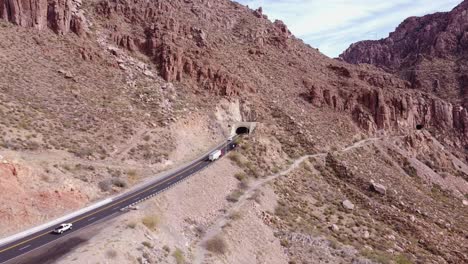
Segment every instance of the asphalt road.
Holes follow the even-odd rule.
[[[73,229],[61,235],[52,233],[56,226],[45,229],[25,237],[1,246],[0,249],[0,263],[5,263],[8,261],[31,252],[36,249],[43,246],[54,242],[61,237],[77,231],[102,220],[106,220],[116,216],[122,213],[120,209],[125,208],[133,204],[152,197],[162,191],[210,165],[212,162],[208,161],[208,155],[199,158],[196,162],[182,168],[152,184],[130,192],[114,200],[110,203],[64,221],[73,224]],[[224,149],[223,156],[235,147],[232,142],[227,142],[217,149]]]

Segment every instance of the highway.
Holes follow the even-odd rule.
[[[192,175],[213,163],[207,160],[209,153],[200,157],[188,165],[186,165],[161,179],[118,196],[109,203],[64,221],[73,224],[73,229],[61,235],[51,233],[57,226],[52,226],[48,228],[38,231],[33,234],[27,236],[0,246],[0,263],[4,263],[31,252],[40,247],[54,242],[61,237],[87,227],[101,220],[107,220],[122,213],[121,209],[125,208],[139,202],[152,197]],[[215,149],[224,149],[223,156],[237,146],[231,141],[226,141]]]

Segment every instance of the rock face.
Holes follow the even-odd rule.
[[[461,104],[466,107],[468,106],[468,95],[467,91],[468,83],[468,62],[466,58],[468,45],[468,2],[466,0],[450,12],[433,14],[421,17],[410,17],[400,24],[394,32],[384,39],[375,41],[363,41],[351,45],[340,57],[349,63],[364,63],[373,64],[391,72],[395,72],[405,79],[411,82],[412,87],[437,94],[439,97],[450,100],[453,104]]]
[[[160,75],[167,81],[172,82],[176,81],[185,83],[195,88],[203,88],[219,95],[233,96],[243,92],[253,91],[255,86],[247,78],[235,73],[243,68],[244,61],[239,61],[235,69],[226,66],[226,63],[220,63],[220,59],[227,55],[233,60],[240,60],[243,48],[234,49],[248,43],[255,47],[246,50],[250,55],[264,56],[267,44],[284,49],[293,36],[284,23],[280,21],[270,22],[264,14],[261,8],[254,11],[248,10],[249,19],[241,19],[224,12],[212,13],[210,11],[222,6],[228,6],[234,10],[248,9],[241,5],[228,1],[213,2],[207,1],[119,1],[101,1],[96,5],[95,13],[104,19],[115,43],[121,47],[133,52],[138,51],[150,57],[159,69]],[[245,27],[242,23],[255,22],[252,28]],[[230,54],[226,54],[228,50],[237,50]]]
[[[24,27],[31,27],[39,29],[49,28],[60,34],[71,32],[78,34],[83,34],[85,26],[85,21],[83,13],[80,9],[81,5],[81,0],[22,0],[18,1],[12,0],[0,0],[0,18]]]
[[[373,86],[351,89],[353,88],[340,89],[334,86],[310,86],[310,99],[313,105],[320,107],[326,106],[335,110],[348,113],[358,125],[369,133],[375,133],[380,130],[399,132],[406,132],[425,128],[438,130],[441,135],[454,136],[456,143],[460,146],[468,142],[468,114],[467,109],[460,106],[454,106],[450,103],[425,93],[401,89],[395,90],[384,89],[383,87],[394,86],[404,86],[404,84],[399,84],[394,80],[385,76],[376,76],[362,72],[355,73],[343,67],[329,66],[339,75],[346,79],[358,78]]]
[[[133,27],[140,27],[139,32],[123,33],[119,29],[119,25],[114,25],[115,29],[113,35],[114,42],[118,45],[131,51],[139,51],[149,56],[159,68],[160,75],[165,80],[170,82],[177,81],[185,81],[222,95],[235,95],[246,89],[248,85],[215,61],[210,59],[210,55],[206,50],[214,47],[207,33],[194,25],[189,19],[185,20],[176,20],[172,14],[174,9],[178,9],[178,5],[187,3],[173,2],[162,2],[158,1],[154,3],[115,1],[101,1],[95,11],[110,21],[116,17],[126,18],[131,17]]]

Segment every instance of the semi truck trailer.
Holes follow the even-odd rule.
[[[222,151],[221,150],[217,150],[215,151],[208,155],[210,156],[207,158],[211,161],[214,161],[220,158],[222,154]]]

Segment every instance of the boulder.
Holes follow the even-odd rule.
[[[364,239],[366,239],[370,238],[370,233],[368,231],[364,231],[363,236]]]
[[[330,227],[330,229],[334,232],[338,232],[340,229],[336,224],[332,224]]]
[[[253,11],[253,14],[258,18],[263,18],[263,11],[262,7],[259,7],[259,8]]]
[[[370,186],[372,190],[380,194],[385,195],[387,190],[386,191],[386,187],[381,184],[373,182],[372,181]]]
[[[348,200],[344,200],[342,203],[343,207],[348,210],[353,210],[355,206],[352,202]]]

